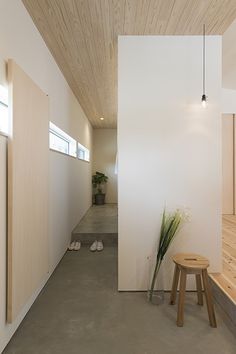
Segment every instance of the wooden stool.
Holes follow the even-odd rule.
[[[175,265],[175,269],[170,300],[170,304],[175,305],[178,284],[180,276],[179,300],[178,305],[177,326],[182,327],[184,322],[184,304],[186,284],[186,278],[187,274],[195,274],[197,291],[198,303],[199,305],[203,305],[202,285],[202,281],[203,283],[210,324],[213,327],[217,327],[214,309],[211,291],[209,284],[208,275],[207,269],[209,265],[209,261],[205,258],[199,255],[195,254],[176,254],[173,258]],[[203,277],[201,282],[201,275]]]

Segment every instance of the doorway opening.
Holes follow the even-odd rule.
[[[93,136],[92,179],[89,183],[92,183],[93,190],[92,197],[92,205],[86,214],[72,232],[72,241],[76,241],[81,243],[81,245],[89,246],[91,251],[100,251],[107,247],[117,247],[118,239],[118,207],[117,184],[117,129],[104,129],[101,128],[93,130]]]
[[[236,159],[236,119],[235,114],[223,114],[222,117],[222,263],[222,283],[221,285],[223,289],[236,304],[236,201]]]

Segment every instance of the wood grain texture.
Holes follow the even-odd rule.
[[[229,114],[223,114],[222,117],[222,214],[234,214],[234,185],[235,181],[234,174],[234,116]]]
[[[187,274],[185,269],[181,269],[180,276],[180,281],[179,296],[178,305],[177,322],[177,326],[182,327],[184,323],[184,302],[185,298],[186,280]]]
[[[202,34],[202,26],[205,22],[207,34],[215,35],[223,34],[228,27],[236,17],[236,0],[223,1],[219,0],[22,0],[37,27],[83,109],[94,128],[116,128],[117,108],[117,41],[118,35],[198,35]],[[105,117],[104,121],[100,121],[99,117]]]
[[[170,300],[170,305],[174,305],[176,301],[177,291],[179,280],[180,271],[177,265],[175,265],[174,275],[173,280],[171,293]]]
[[[201,275],[199,274],[197,274],[195,275],[196,279],[196,286],[198,301],[198,305],[202,306],[203,304],[202,286]]]
[[[227,215],[223,216],[222,228],[223,246],[223,273],[226,278],[230,281],[235,288],[235,296],[236,294],[236,215]]]
[[[192,253],[181,253],[173,256],[173,259],[174,263],[188,270],[188,274],[192,269],[194,272],[195,268],[196,270],[208,268],[209,266],[209,260],[204,257],[200,255]]]
[[[10,121],[11,125],[9,137],[8,152],[8,281],[7,304],[7,319],[9,323],[15,319],[30,298],[45,279],[48,271],[48,188],[49,154],[48,131],[49,127],[48,114],[48,98],[37,86],[13,61],[9,59],[8,68],[9,91],[10,101]]]
[[[222,290],[231,300],[236,305],[236,215],[224,215],[222,219],[222,252],[223,266],[222,273],[211,274],[211,278],[215,281]]]
[[[207,269],[203,269],[202,274],[203,284],[204,288],[204,292],[206,300],[207,307],[209,318],[209,320],[211,327],[215,328],[217,327],[215,315],[213,300],[212,294],[209,282],[208,276]]]

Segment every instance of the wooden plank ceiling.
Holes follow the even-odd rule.
[[[42,36],[91,123],[96,128],[116,128],[117,106],[117,41],[118,35],[198,35],[202,33],[202,26],[205,22],[207,34],[222,35],[236,17],[236,0],[231,0],[22,0]],[[104,117],[103,122],[98,118]]]

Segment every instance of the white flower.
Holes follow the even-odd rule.
[[[191,220],[191,213],[189,208],[185,207],[186,208],[178,208],[176,211],[176,212],[179,216],[180,217],[182,222],[184,223],[186,222],[190,222]]]

